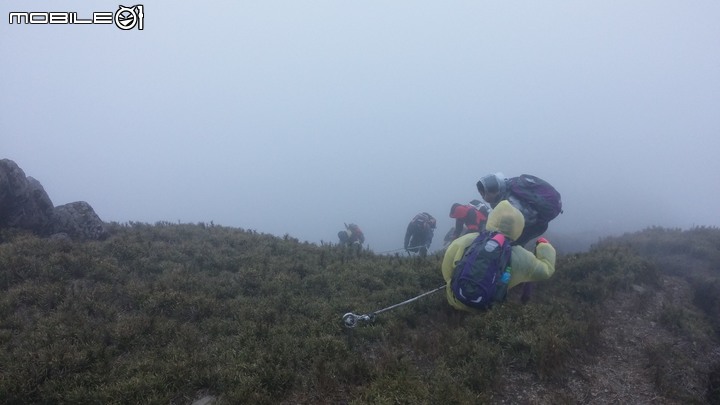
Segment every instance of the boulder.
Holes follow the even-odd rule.
[[[23,171],[14,161],[7,159],[0,159],[0,228],[4,227],[26,229],[43,236],[54,234],[65,234],[73,239],[92,240],[104,239],[107,235],[103,222],[87,202],[80,201],[54,207],[51,200],[39,181],[26,175]]]
[[[27,229],[40,234],[46,233],[49,229],[54,209],[51,201],[41,184],[36,179],[26,176],[22,169],[12,160],[2,159],[0,163],[0,227],[10,227]]]
[[[88,203],[83,201],[79,201],[55,207],[52,221],[53,231],[54,234],[65,233],[73,239],[88,240],[103,240],[108,236],[103,222]]]

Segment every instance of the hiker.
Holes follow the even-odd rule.
[[[485,223],[487,219],[487,213],[484,213],[471,204],[464,205],[458,203],[454,203],[451,208],[449,217],[456,219],[454,230],[452,237],[453,240],[466,233],[479,232],[484,229]]]
[[[460,301],[453,287],[453,278],[457,279],[464,260],[468,261],[466,254],[473,243],[481,234],[489,240],[501,242],[494,245],[489,242],[479,249],[481,251],[493,247],[510,254],[509,261],[506,256],[500,255],[509,267],[498,270],[509,272],[505,285],[506,291],[523,283],[534,282],[548,279],[555,273],[556,252],[552,245],[543,237],[537,240],[534,254],[519,245],[513,245],[512,242],[522,234],[524,220],[521,212],[507,201],[499,202],[489,216],[484,233],[469,233],[458,238],[450,244],[444,256],[441,268],[446,285],[446,293],[449,304],[458,310],[473,311],[480,309],[488,309],[495,302],[505,300],[505,294],[495,296],[482,307],[472,307]]]
[[[404,240],[404,247],[406,251],[419,254],[422,258],[426,257],[427,251],[430,247],[434,235],[434,231],[436,227],[436,221],[433,216],[426,212],[423,212],[416,215],[408,224]]]
[[[491,209],[489,205],[486,202],[475,199],[469,202],[469,204],[476,208],[479,211],[487,218]],[[456,227],[452,226],[445,235],[443,241],[443,248],[445,249],[453,240],[457,238],[455,233]],[[469,232],[463,223],[462,229],[458,233],[460,236]]]
[[[525,221],[525,225],[522,235],[515,240],[513,244],[523,246],[530,241],[542,235],[548,228],[549,222],[562,212],[562,204],[560,194],[547,182],[537,177],[525,174],[512,178],[506,178],[500,172],[482,177],[476,184],[478,191],[483,199],[494,208],[501,200],[506,200],[522,213]]]
[[[346,245],[348,246],[357,245],[361,246],[365,240],[364,234],[357,224],[352,223],[350,224],[345,224],[346,229],[342,231],[338,232],[338,235],[341,245]]]

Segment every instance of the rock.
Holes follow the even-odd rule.
[[[632,286],[631,286],[634,291],[641,294],[645,292],[646,290],[644,287],[636,284],[632,284]]]
[[[27,229],[40,234],[46,233],[49,228],[52,218],[54,209],[51,201],[41,184],[36,179],[26,176],[22,169],[12,160],[2,159],[0,163],[0,227],[10,227]]]
[[[216,399],[214,396],[207,395],[199,399],[192,402],[192,405],[209,405],[214,403]]]
[[[53,229],[52,233],[65,233],[74,239],[89,240],[104,240],[107,236],[107,232],[102,221],[88,203],[83,201],[79,201],[55,207],[52,222]]]
[[[104,239],[107,235],[103,222],[87,202],[79,201],[55,207],[40,182],[32,177],[26,176],[24,172],[14,161],[7,159],[0,159],[0,227],[26,229],[43,236],[58,234],[65,234],[73,239],[92,240]]]
[[[70,236],[66,233],[65,232],[61,232],[59,233],[55,233],[50,236],[50,239],[54,240],[63,241],[69,241],[71,240]]]

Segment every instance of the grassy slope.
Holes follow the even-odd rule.
[[[690,329],[715,342],[720,331],[720,230],[706,227],[685,231],[656,228],[600,242],[590,252],[559,257],[557,274],[551,281],[539,284],[532,305],[522,306],[512,301],[486,314],[468,315],[450,309],[441,292],[378,315],[376,322],[346,330],[340,319],[345,312],[366,313],[388,307],[441,285],[439,255],[422,260],[352,251],[335,246],[319,246],[238,229],[215,226],[135,223],[110,226],[112,235],[107,241],[83,243],[45,239],[4,229],[0,235],[0,399],[6,403],[51,402],[96,403],[189,403],[201,393],[216,395],[220,403],[485,403],[503,389],[503,374],[512,369],[532,372],[543,380],[561,382],[569,364],[591,354],[603,320],[601,306],[617,292],[630,290],[634,284],[654,289],[663,271],[691,277],[696,288],[695,303],[705,315],[678,329],[671,312],[665,322],[679,334]],[[708,365],[708,389],[704,397],[692,398],[657,387],[663,395],[700,403],[714,396],[720,377],[720,365]]]

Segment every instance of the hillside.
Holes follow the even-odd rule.
[[[451,309],[440,292],[379,314],[373,322],[362,322],[350,330],[340,321],[344,313],[367,314],[396,304],[442,285],[439,254],[423,260],[300,242],[289,236],[279,238],[247,230],[199,224],[109,224],[107,240],[78,243],[63,239],[45,239],[10,229],[0,230],[0,400],[6,403],[214,403],[218,404],[511,403],[684,403],[720,403],[720,229],[699,227],[688,231],[654,228],[601,241],[588,252],[559,256],[555,277],[539,285],[531,303],[523,307],[513,295],[506,304],[484,314],[464,314]]]

